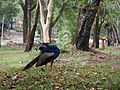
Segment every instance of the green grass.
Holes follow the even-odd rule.
[[[10,49],[12,48],[7,48],[3,47],[5,48],[0,48],[0,66],[14,66],[19,67],[17,66],[21,67],[19,66],[25,66],[25,65],[39,54],[39,50],[38,52],[34,51],[30,52],[24,52],[24,50],[20,48]],[[75,54],[69,53],[67,53],[61,54],[62,55],[58,58],[61,59],[62,59],[66,61],[80,61],[80,62],[84,61],[82,62],[87,61],[91,58],[88,54],[87,56],[84,52],[77,52],[77,54],[73,53]]]
[[[19,49],[15,50],[17,49],[13,50],[8,50],[8,52],[5,48],[5,51],[0,51],[0,66],[16,66],[16,67],[25,65],[26,64],[36,56],[37,56],[38,52],[28,52],[30,53],[25,52],[22,50],[17,50]]]
[[[91,56],[82,51],[76,51],[76,52],[75,54],[75,50],[74,52],[66,53],[62,54],[61,56],[62,60],[64,57],[64,60],[73,61],[81,61],[79,62],[83,61],[87,61],[90,60]]]
[[[21,90],[119,90],[120,88],[120,68],[113,68],[108,65],[107,62],[96,65],[81,65],[79,62],[89,61],[92,57],[87,53],[81,51],[74,53],[73,52],[61,54],[58,60],[58,62],[56,61],[53,66],[52,68],[46,67],[43,66],[43,67],[34,68],[34,67],[26,71],[22,71],[22,68],[30,61],[36,56],[40,53],[35,51],[34,51],[27,53],[23,52],[23,49],[17,49],[19,48],[14,49],[4,48],[5,49],[0,49],[0,69],[1,67],[3,68],[0,72],[0,90],[6,90],[10,89]],[[109,53],[110,49],[106,49],[108,50],[103,50]],[[118,62],[119,60],[115,61]],[[59,61],[60,59],[60,63]]]
[[[81,67],[80,65],[67,67],[67,66],[64,67],[57,65],[52,69],[50,68],[45,69],[44,67],[40,67],[36,69],[34,68],[31,69],[27,71],[23,72],[22,73],[21,69],[13,69],[8,71],[2,72],[0,73],[1,77],[3,74],[4,78],[0,78],[0,86],[1,90],[12,89],[21,90],[19,89],[36,90],[68,90],[66,89],[73,90],[88,90],[97,88],[99,90],[118,90],[119,87],[120,89],[120,69],[113,69],[109,67],[105,66],[98,66],[100,67],[92,66],[87,66]]]
[[[16,51],[25,50],[23,48],[19,48],[15,47],[16,48],[10,48],[5,46],[1,46],[3,47],[0,47],[0,51]]]
[[[119,47],[115,47],[109,46],[111,47],[106,47],[105,49],[101,50],[102,52],[107,53],[112,55],[116,55],[120,56],[120,47],[118,48]]]

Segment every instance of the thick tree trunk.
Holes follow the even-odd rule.
[[[79,26],[77,30],[78,32],[77,31],[76,44],[76,48],[80,50],[87,51],[89,50],[89,44],[90,32],[92,25],[94,21],[94,19],[96,15],[98,8],[99,8],[100,0],[93,0],[92,4],[83,8],[82,11],[82,18],[79,18],[78,22],[79,24]],[[82,10],[79,10],[79,14],[81,11]]]
[[[34,38],[37,25],[38,21],[39,13],[39,8],[38,6],[36,12],[35,17],[35,21],[33,26],[30,32],[27,45],[25,51],[30,51],[31,50],[34,43]]]

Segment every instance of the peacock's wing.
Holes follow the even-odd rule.
[[[39,58],[39,59],[36,64],[36,67],[40,66],[45,65],[50,62],[51,62],[52,58],[53,60],[54,54],[55,53],[43,53]]]
[[[41,54],[39,55],[26,65],[24,69],[23,70],[29,69],[31,67],[39,60],[39,57],[43,54]]]

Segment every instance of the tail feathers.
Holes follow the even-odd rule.
[[[24,71],[28,69],[34,65],[39,59],[40,55],[38,56],[26,65],[24,69],[22,70]]]

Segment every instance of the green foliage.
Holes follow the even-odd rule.
[[[67,48],[68,46],[67,47],[68,42],[70,42],[71,33],[70,32],[66,30],[67,31],[63,30],[65,31],[60,31],[58,32],[58,36],[60,43],[60,44],[62,47],[60,48],[67,49],[69,48]]]
[[[19,8],[17,0],[1,0],[0,3],[0,16],[5,15],[5,17],[10,18],[16,16],[19,11]]]
[[[71,42],[72,37],[73,37],[76,30],[77,18],[78,4],[79,4],[78,0],[68,0],[68,2],[66,3],[64,11],[61,17],[55,26],[56,32],[57,30],[58,37],[61,43],[62,46],[63,44],[63,48],[69,47],[66,45],[70,42]],[[57,12],[56,11],[60,10],[59,9],[53,12],[54,14],[55,12],[54,17],[56,15],[58,15],[56,13],[59,13]]]
[[[107,11],[108,12],[105,18],[106,21],[113,23],[118,23],[116,22],[120,16],[119,5],[120,4],[118,0],[111,0],[107,1],[109,0],[104,0],[103,2],[105,7],[104,7]]]

